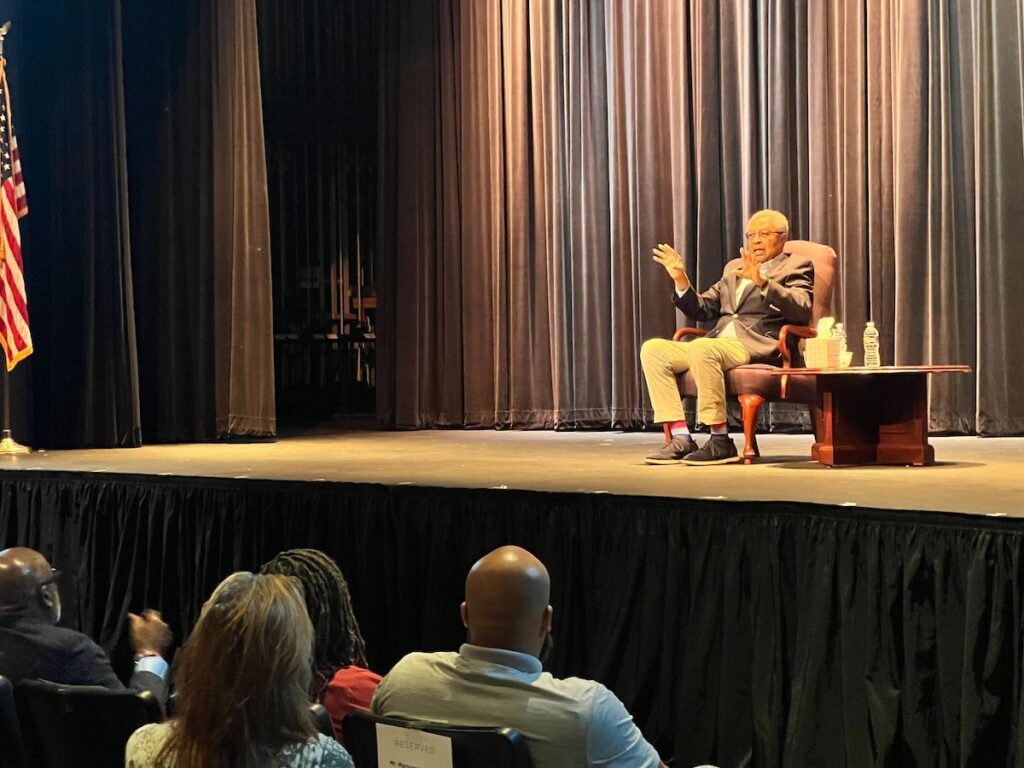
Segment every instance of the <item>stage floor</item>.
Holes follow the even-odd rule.
[[[745,501],[796,501],[854,507],[939,511],[1024,518],[1024,438],[933,437],[937,463],[930,467],[825,467],[809,460],[810,435],[760,435],[761,462],[748,466],[738,464],[704,468],[644,465],[642,456],[659,445],[660,435],[653,432],[427,431],[405,432],[344,428],[321,429],[271,442],[157,445],[133,449],[56,451],[0,457],[0,469],[363,483],[470,488],[513,489]]]

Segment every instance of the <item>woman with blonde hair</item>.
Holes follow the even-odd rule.
[[[216,588],[206,604],[183,652],[183,660],[177,676],[177,717],[168,723],[146,725],[133,734],[126,747],[126,768],[353,768],[352,759],[336,741],[317,733],[309,707],[313,631],[299,584],[293,577],[239,572],[228,577]]]

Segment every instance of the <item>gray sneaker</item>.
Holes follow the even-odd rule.
[[[735,444],[728,435],[712,435],[702,448],[687,455],[683,461],[687,465],[692,466],[726,464],[740,461]]]
[[[688,455],[698,450],[697,445],[690,435],[676,436],[670,442],[654,453],[649,455],[645,459],[645,463],[655,465],[679,464]]]

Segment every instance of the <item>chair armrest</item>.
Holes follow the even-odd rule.
[[[815,338],[817,334],[816,329],[812,327],[786,324],[780,329],[779,342],[779,347],[783,360],[783,369],[788,369],[792,367],[792,352],[790,346],[790,339],[802,339]],[[782,375],[780,385],[780,394],[782,399],[786,399],[788,394],[788,376]]]
[[[789,325],[785,325],[780,329],[779,342],[779,349],[784,361],[783,368],[788,368],[792,367],[792,353],[789,344],[791,338],[803,339],[814,338],[817,336],[816,329],[808,326]]]
[[[686,336],[695,336],[702,337],[706,335],[706,331],[695,327],[682,327],[677,329],[672,338],[673,341],[679,341]]]

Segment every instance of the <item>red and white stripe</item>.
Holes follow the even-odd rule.
[[[12,163],[12,172],[14,181],[15,197],[15,210],[19,219],[27,215],[28,211],[26,192],[22,171],[20,159],[20,154],[17,144],[17,140],[12,131],[9,144]]]
[[[3,230],[3,237],[0,246],[3,258],[0,262],[0,343],[3,347],[9,372],[21,360],[31,354],[33,350],[28,318],[27,299],[24,281],[19,218],[27,212],[24,193],[24,183],[20,179],[20,166],[15,166],[17,173],[4,181],[0,193],[0,220]],[[12,151],[12,159],[16,156]]]

